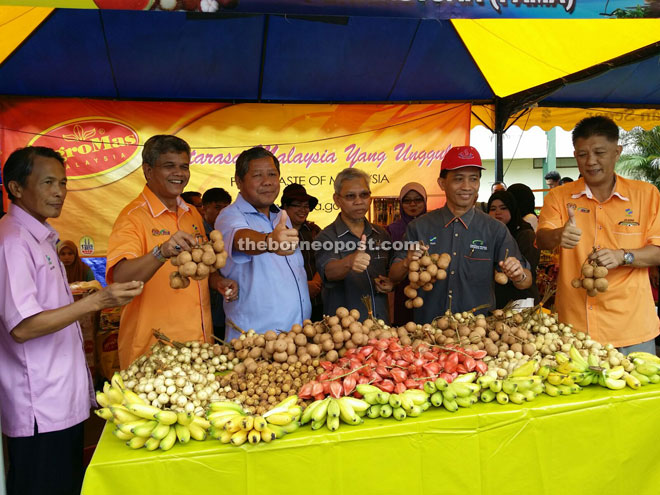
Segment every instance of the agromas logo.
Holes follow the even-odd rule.
[[[124,122],[103,117],[87,117],[59,123],[43,131],[28,144],[30,145],[51,147],[64,156],[69,189],[75,190],[88,189],[105,185],[120,179],[132,172],[142,164],[138,154],[140,142],[137,132]]]

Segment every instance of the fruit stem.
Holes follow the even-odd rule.
[[[333,381],[350,375],[365,367],[370,366],[366,364],[353,370],[345,374],[334,377],[323,381],[320,383]]]

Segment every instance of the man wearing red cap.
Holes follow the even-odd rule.
[[[444,207],[430,212],[412,221],[406,229],[406,240],[420,243],[417,247],[428,246],[429,253],[448,253],[451,257],[446,279],[436,281],[431,291],[418,291],[424,302],[423,307],[415,309],[415,321],[422,323],[429,322],[449,309],[453,311],[468,311],[479,306],[481,314],[495,308],[494,286],[494,269],[499,268],[519,289],[527,289],[532,283],[531,272],[515,241],[504,225],[473,206],[480,187],[481,172],[484,168],[477,150],[470,146],[459,146],[450,149],[442,161],[438,184],[445,191],[447,203]],[[421,257],[422,249],[411,249],[399,253],[390,270],[390,279],[395,282],[403,280],[408,273],[409,263]]]

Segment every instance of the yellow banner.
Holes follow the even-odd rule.
[[[529,129],[535,126],[548,130],[558,126],[568,131],[572,130],[581,119],[593,116],[606,116],[615,121],[617,125],[625,130],[630,130],[636,126],[648,130],[660,125],[660,108],[575,108],[553,107],[535,107],[527,110],[518,118],[519,113],[509,120],[508,125],[513,124],[523,129]],[[486,123],[492,130],[494,126],[494,110],[492,105],[472,106],[473,115],[471,125],[473,127]]]
[[[404,183],[415,181],[425,185],[429,195],[442,194],[436,182],[442,157],[451,146],[469,144],[470,104],[364,105],[336,105],[256,104],[116,102],[102,100],[5,98],[0,101],[0,148],[5,158],[16,148],[28,145],[48,146],[60,151],[66,161],[69,191],[62,214],[51,222],[62,238],[77,242],[83,256],[105,256],[108,236],[115,219],[122,208],[140,192],[145,182],[141,169],[141,146],[151,135],[163,133],[176,134],[191,145],[191,178],[186,190],[203,192],[212,187],[223,187],[235,198],[238,191],[234,183],[235,161],[242,150],[259,145],[265,146],[277,156],[281,164],[281,190],[289,183],[302,183],[309,193],[319,198],[319,204],[309,217],[322,227],[332,222],[338,211],[332,200],[334,176],[345,167],[358,167],[372,176],[371,190],[374,196],[397,196]]]

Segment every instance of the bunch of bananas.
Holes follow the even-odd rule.
[[[629,374],[640,381],[640,385],[655,384],[660,383],[660,358],[652,354],[641,352],[633,352],[628,357],[632,360],[635,367]]]
[[[570,347],[569,356],[560,352],[555,353],[555,358],[558,364],[555,370],[550,372],[546,379],[551,385],[556,385],[556,374],[560,373],[564,377],[560,384],[566,384],[565,380],[569,380],[578,386],[583,387],[595,384],[614,390],[624,389],[627,385],[635,390],[641,386],[640,380],[632,374],[626,372],[622,365],[611,368],[607,360],[601,362],[596,354],[590,353],[585,359],[575,347]]]
[[[469,408],[478,401],[478,393],[482,387],[478,383],[474,383],[476,376],[475,372],[460,375],[450,383],[442,378],[438,378],[434,381],[429,381],[424,384],[424,391],[430,395],[430,403],[436,407],[442,407],[451,412],[456,412],[459,407]]]
[[[507,404],[511,402],[516,404],[520,404],[533,401],[539,395],[545,391],[545,389],[542,377],[538,375],[514,376],[515,372],[511,375],[503,380],[493,378],[487,375],[478,378],[478,382],[482,389],[479,397],[482,402],[489,402],[496,401],[500,404]]]
[[[292,394],[262,416],[256,416],[246,413],[239,404],[229,401],[214,402],[210,404],[207,416],[211,426],[209,433],[211,437],[218,439],[223,443],[239,446],[247,442],[251,444],[257,444],[262,441],[269,443],[274,440],[294,431],[300,426],[298,422],[303,409],[297,405],[298,396]]]
[[[129,447],[136,449],[144,447],[148,450],[152,451],[158,448],[162,450],[169,450],[177,440],[181,443],[186,443],[191,439],[202,441],[206,438],[206,432],[210,425],[206,420],[188,413],[162,410],[148,404],[133,392],[125,388],[119,374],[115,373],[109,385],[106,381],[103,392],[98,392],[96,396],[98,404],[104,407],[95,411],[98,416],[116,425],[116,429],[112,432],[120,439],[124,440]]]
[[[393,394],[385,392],[374,386],[366,384],[357,385],[357,390],[364,398],[364,400],[369,406],[366,412],[367,417],[372,418],[380,417],[384,418],[393,417],[398,420],[402,420],[409,416],[412,417],[417,417],[431,406],[428,400],[430,395],[423,390],[413,389],[409,389],[399,394]]]
[[[313,430],[319,429],[325,424],[330,431],[335,431],[339,428],[340,420],[349,425],[356,425],[363,422],[362,416],[364,416],[370,405],[363,400],[348,396],[339,398],[327,397],[328,398],[318,400],[309,405],[304,411],[301,418],[301,425],[310,422]]]

